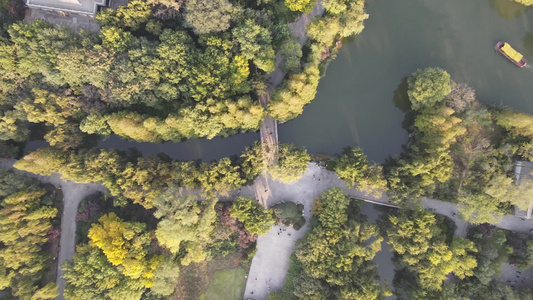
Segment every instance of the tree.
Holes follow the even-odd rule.
[[[524,5],[529,6],[533,5],[533,0],[513,0],[519,3]]]
[[[187,26],[192,28],[198,34],[204,34],[214,32],[224,31],[229,28],[234,8],[227,0],[187,0],[185,7],[185,11],[184,15]]]
[[[101,29],[100,34],[102,39],[103,45],[116,52],[120,53],[124,52],[128,50],[132,41],[133,37],[131,33],[123,30],[123,29],[116,27],[105,27]]]
[[[2,182],[10,184],[2,189],[0,197],[0,289],[10,288],[12,295],[19,299],[53,299],[57,294],[57,286],[52,282],[47,284],[43,281],[50,258],[49,254],[43,249],[48,241],[47,234],[52,225],[51,220],[57,216],[57,209],[45,204],[46,190],[38,187],[35,181],[7,170],[1,170]]]
[[[262,235],[266,234],[274,223],[274,220],[271,211],[263,209],[260,204],[253,200],[253,199],[240,196],[235,199],[230,210],[231,217],[236,218],[241,222],[244,223],[245,229],[252,235],[259,234],[257,235]]]
[[[303,54],[300,44],[295,37],[291,36],[292,37],[281,44],[280,54],[283,59],[283,63],[281,67],[283,72],[288,73],[297,73],[301,68],[301,63],[300,61]]]
[[[50,131],[44,136],[45,139],[50,145],[64,150],[76,148],[81,145],[84,139],[87,135],[80,130],[78,125],[73,123],[65,123],[54,128]]]
[[[0,111],[0,140],[12,140],[16,142],[20,142],[24,141],[29,137],[30,133],[29,129],[22,126],[22,121],[24,120],[24,116],[21,112],[14,110],[7,111]]]
[[[0,197],[2,198],[20,191],[28,189],[29,190],[35,190],[38,186],[38,182],[36,179],[22,175],[23,174],[13,172],[12,170],[6,169],[0,169]]]
[[[308,11],[312,10],[313,7],[315,3],[313,0],[285,0],[285,5],[292,11],[308,12]]]
[[[303,112],[303,107],[314,99],[320,76],[318,66],[309,64],[305,66],[303,71],[299,73],[293,74],[287,79],[273,92],[271,97],[272,99],[268,106],[269,114],[278,121],[283,122],[294,118]]]
[[[124,299],[140,299],[145,289],[141,281],[133,279],[124,275],[108,261],[106,257],[100,249],[83,244],[76,247],[76,252],[71,261],[66,261],[63,268],[65,272],[64,276],[66,285],[64,295],[65,299],[78,299],[82,300],[103,299],[119,300]]]
[[[118,217],[114,213],[110,213],[99,218],[99,222],[92,225],[88,233],[89,245],[101,249],[109,262],[114,266],[121,266],[121,271],[124,275],[141,281],[145,287],[151,287],[153,284],[152,279],[154,270],[158,267],[161,262],[157,256],[149,257],[150,236],[146,229],[145,224],[133,222],[125,222]]]
[[[473,270],[475,278],[482,284],[489,284],[494,276],[498,276],[501,272],[503,262],[508,261],[509,255],[513,250],[506,244],[507,238],[504,231],[488,224],[482,224],[469,230],[469,237],[475,244],[478,251],[475,256],[478,263],[477,267]]]
[[[303,267],[302,273],[295,280],[295,295],[300,299],[325,299],[329,298],[344,299],[381,299],[382,290],[378,283],[376,265],[370,261],[380,249],[383,238],[379,236],[377,226],[369,224],[361,219],[357,204],[346,197],[340,188],[332,188],[322,193],[313,208],[313,214],[316,218],[310,231],[296,251],[296,255]]]
[[[258,68],[268,73],[274,71],[275,67],[275,54],[271,44],[272,44],[271,34],[268,29],[260,26],[252,19],[247,19],[243,24],[232,30],[233,37],[240,46],[241,52],[246,58],[251,60],[256,64]]]
[[[439,68],[426,68],[428,69],[419,70],[412,75],[408,80],[408,95],[411,102],[411,106],[413,110],[420,110],[425,107],[431,107],[442,101],[451,91],[450,82],[450,75],[445,71]]]
[[[305,172],[310,161],[310,157],[305,149],[291,144],[279,144],[279,152],[277,156],[277,161],[274,166],[270,166],[269,171],[272,177],[277,180],[286,183],[291,183],[297,181]]]
[[[178,282],[180,273],[180,267],[178,263],[171,259],[167,257],[161,264],[159,268],[154,271],[153,284],[150,290],[154,293],[161,296],[170,296],[174,291]]]
[[[484,223],[497,224],[501,219],[503,215],[498,206],[500,203],[495,199],[483,193],[468,193],[464,192],[457,198],[459,210],[463,219],[468,222],[474,224],[480,224]]]
[[[155,234],[159,243],[173,253],[177,253],[183,250],[188,254],[182,259],[182,264],[187,265],[192,262],[203,261],[206,257],[204,247],[209,241],[216,217],[214,206],[216,199],[208,199],[199,204],[197,196],[185,193],[176,187],[172,187],[153,200],[156,210],[153,215],[161,220],[158,224]]]
[[[245,179],[249,182],[251,182],[264,171],[267,169],[266,163],[263,154],[262,144],[257,141],[250,147],[246,147],[244,151],[241,156],[241,160],[240,164],[244,179]]]
[[[452,86],[451,91],[444,99],[446,103],[450,108],[454,109],[456,113],[460,113],[470,108],[477,103],[475,92],[475,90],[466,84],[457,84],[453,83]]]
[[[455,236],[450,244],[446,244],[446,239],[438,225],[435,216],[421,210],[416,211],[403,213],[398,216],[394,215],[389,216],[390,224],[387,229],[388,242],[392,249],[400,255],[402,266],[408,273],[412,273],[421,292],[427,296],[427,291],[438,291],[442,289],[442,285],[450,272],[462,279],[473,274],[473,270],[477,265],[476,260],[471,254],[478,251],[471,241]]]
[[[495,115],[497,124],[507,130],[513,135],[526,136],[524,137],[533,138],[533,116],[528,114],[508,109],[505,109]]]
[[[375,164],[370,165],[361,148],[347,148],[336,163],[335,167],[335,171],[338,177],[344,180],[348,187],[354,187],[368,194],[371,194],[376,197],[380,197],[382,193],[386,188],[387,183],[383,178],[382,167]]]

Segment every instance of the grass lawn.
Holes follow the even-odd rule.
[[[246,270],[239,268],[237,269],[223,270],[215,273],[213,280],[212,280],[206,293],[200,297],[200,300],[238,300],[242,299],[244,293],[245,285],[245,280]]]
[[[191,264],[187,266],[183,266],[180,273],[180,280],[176,288],[176,293],[170,298],[174,300],[191,299],[209,300],[214,299],[241,299],[244,293],[245,283],[244,275],[249,271],[249,264],[242,267],[242,256],[239,254],[231,254],[225,257],[220,257],[210,261],[205,261]]]

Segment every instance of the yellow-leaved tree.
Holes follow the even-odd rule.
[[[162,261],[162,257],[149,254],[150,239],[150,235],[146,230],[145,224],[133,222],[125,222],[114,213],[110,213],[101,217],[98,223],[93,224],[88,234],[90,240],[89,244],[102,250],[108,260],[112,265],[119,266],[122,273],[126,276],[136,279],[140,279],[147,288],[151,287],[153,283],[151,279],[154,275],[154,271],[158,268]]]

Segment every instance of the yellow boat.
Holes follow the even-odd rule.
[[[500,41],[496,44],[495,48],[503,55],[511,61],[516,65],[520,67],[523,67],[527,65],[527,61],[523,56],[523,55],[510,46],[512,45],[505,42]]]

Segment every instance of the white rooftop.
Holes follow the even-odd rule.
[[[30,7],[38,8],[57,11],[61,11],[82,14],[91,15],[95,15],[99,6],[105,5],[105,0],[27,0],[26,4]]]

